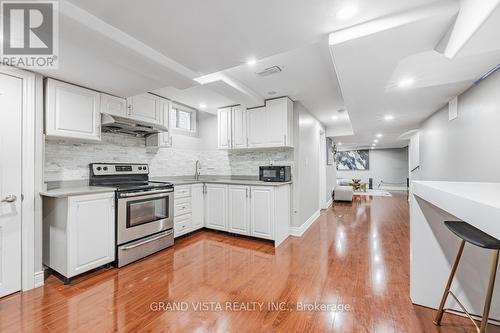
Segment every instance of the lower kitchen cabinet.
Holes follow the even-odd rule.
[[[250,235],[256,237],[268,239],[274,239],[274,232],[273,228],[275,223],[274,218],[275,213],[274,188],[270,187],[250,187]]]
[[[250,222],[249,219],[249,193],[250,191],[248,186],[228,186],[228,216],[229,226],[228,231],[234,233],[248,235],[250,230],[249,229]]]
[[[220,184],[205,184],[205,217],[206,227],[212,229],[227,231],[227,201],[228,185]]]
[[[115,197],[114,192],[97,194],[73,196],[61,198],[43,198],[43,218],[44,236],[43,263],[68,279],[75,276],[103,265],[113,262],[115,258],[115,210],[114,203]]]
[[[178,237],[204,227],[204,184],[194,184],[192,185],[187,185],[175,186],[174,195],[174,237]]]
[[[204,184],[193,184],[191,190],[191,196],[192,218],[192,229],[197,230],[204,227]]]

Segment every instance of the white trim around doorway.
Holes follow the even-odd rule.
[[[41,232],[42,212],[42,201],[39,193],[42,189],[43,177],[43,80],[41,75],[3,65],[0,65],[0,73],[23,79],[22,124],[22,173],[21,177],[22,195],[21,211],[22,229],[21,241],[22,253],[22,281],[21,285],[23,291],[31,289],[37,286],[43,285],[43,278],[40,282],[40,272],[35,273],[35,251],[41,254],[41,246],[35,250],[35,232],[37,223]],[[41,233],[36,236],[40,237]]]

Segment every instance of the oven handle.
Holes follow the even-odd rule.
[[[148,195],[155,194],[166,193],[170,193],[174,192],[174,189],[168,189],[166,190],[161,190],[149,191],[135,192],[119,193],[119,197],[122,198],[126,198],[136,196]]]
[[[167,232],[160,235],[155,236],[151,238],[145,239],[144,241],[120,248],[122,250],[129,250],[146,244],[153,241],[169,236],[173,234],[173,231],[171,230],[167,231]]]

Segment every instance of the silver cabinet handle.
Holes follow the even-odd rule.
[[[287,143],[286,139],[286,135],[284,135],[284,144],[286,147],[286,141]]]
[[[0,202],[4,202],[9,203],[15,202],[17,200],[17,196],[15,195],[7,195],[6,197],[0,200]]]
[[[248,186],[246,189],[246,196],[248,199]]]

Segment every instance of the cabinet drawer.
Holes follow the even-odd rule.
[[[191,199],[192,198],[188,197],[187,198],[183,198],[176,200],[175,199],[174,208],[174,217],[182,215],[191,212]]]
[[[177,218],[174,218],[174,236],[176,237],[191,231],[191,214],[187,214]]]
[[[185,186],[177,186],[175,187],[174,196],[175,199],[187,197],[190,197],[191,195],[191,186],[189,185]]]

